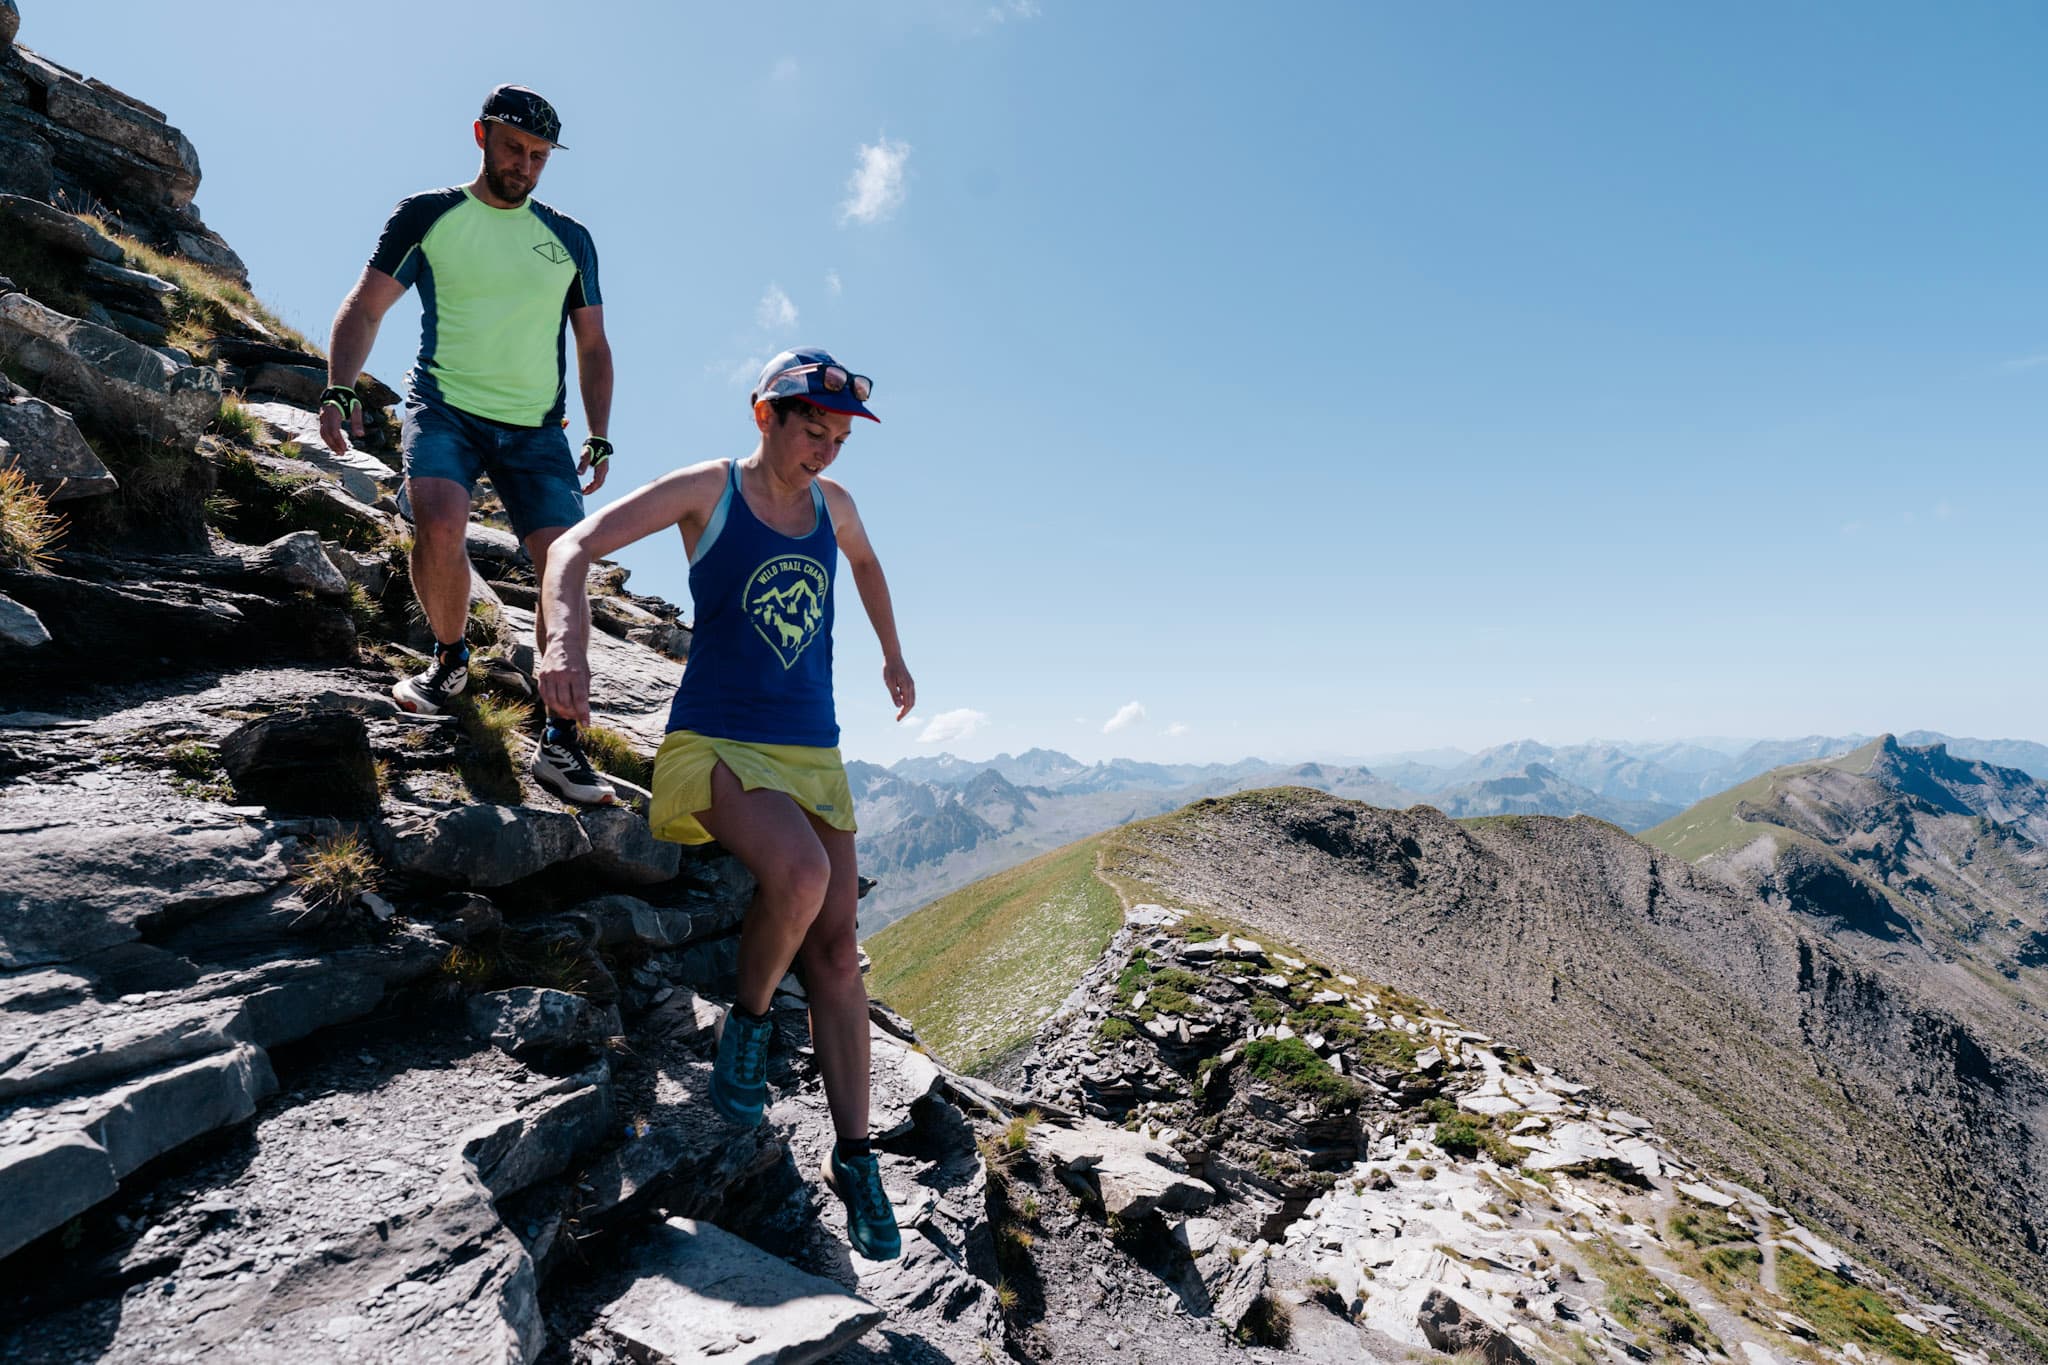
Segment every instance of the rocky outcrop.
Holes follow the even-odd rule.
[[[682,1361],[718,1357],[741,1365],[797,1365],[820,1360],[884,1320],[884,1313],[825,1279],[805,1273],[711,1224],[675,1217],[640,1243],[634,1254],[635,1281],[602,1311],[603,1327],[637,1358]]]
[[[169,442],[189,449],[220,408],[222,396],[219,374],[210,368],[181,364],[108,328],[60,313],[19,292],[0,294],[0,354],[11,370],[36,383],[39,393],[75,411],[88,411],[100,428],[146,442]]]
[[[43,489],[52,503],[114,492],[120,485],[79,431],[68,412],[35,398],[21,397],[0,401],[0,464],[18,468]]]

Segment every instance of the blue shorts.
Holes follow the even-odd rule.
[[[529,429],[486,420],[415,392],[405,401],[401,437],[405,477],[450,479],[470,491],[479,475],[487,473],[521,541],[538,531],[572,526],[583,518],[583,502],[575,465],[565,433],[557,423]],[[410,518],[409,499],[404,509]]]

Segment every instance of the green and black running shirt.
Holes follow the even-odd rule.
[[[423,306],[421,350],[408,382],[415,393],[489,420],[534,428],[562,420],[567,396],[564,324],[570,311],[601,304],[596,250],[590,234],[581,224],[532,198],[513,209],[495,209],[475,197],[466,186],[428,191],[400,201],[387,222],[368,265],[409,287],[417,283]]]

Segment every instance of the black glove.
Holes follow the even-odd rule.
[[[317,406],[324,407],[331,404],[337,407],[344,421],[351,420],[362,406],[360,399],[352,388],[345,386],[331,386],[324,389],[320,394]]]
[[[586,438],[581,452],[589,462],[592,469],[602,468],[612,457],[614,450],[612,443],[606,438],[592,435]]]

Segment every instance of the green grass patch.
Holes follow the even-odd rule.
[[[1838,1347],[1853,1341],[1866,1350],[1876,1350],[1900,1362],[1950,1365],[1952,1357],[1933,1342],[1899,1323],[1889,1302],[1879,1293],[1847,1282],[1797,1253],[1783,1250],[1777,1260],[1779,1290],[1794,1303],[1794,1311],[1813,1324],[1827,1342]]]
[[[1136,1038],[1141,1031],[1127,1019],[1112,1016],[1104,1020],[1097,1030],[1097,1038],[1106,1045],[1116,1045]]]
[[[643,788],[649,787],[652,779],[652,762],[623,734],[613,729],[593,723],[582,727],[580,733],[586,754],[600,770]]]
[[[1664,1284],[1625,1248],[1603,1234],[1582,1245],[1582,1250],[1607,1288],[1607,1309],[1620,1321],[1653,1340],[1676,1346],[1691,1346],[1712,1354],[1725,1354],[1725,1348],[1704,1321],[1677,1291]]]
[[[1358,1084],[1338,1073],[1300,1039],[1261,1038],[1251,1041],[1244,1053],[1246,1069],[1252,1075],[1283,1091],[1311,1099],[1319,1109],[1328,1110],[1357,1102],[1363,1093]]]
[[[215,433],[239,442],[252,442],[260,438],[265,428],[261,420],[248,411],[239,394],[230,393],[224,396],[213,426]]]
[[[1124,914],[1117,893],[1095,873],[1100,835],[1052,852],[955,892],[878,931],[864,942],[873,962],[869,991],[912,1020],[933,1054],[972,1074],[1030,1040],[1040,1021],[1065,998],[1084,971],[1098,960]]]

